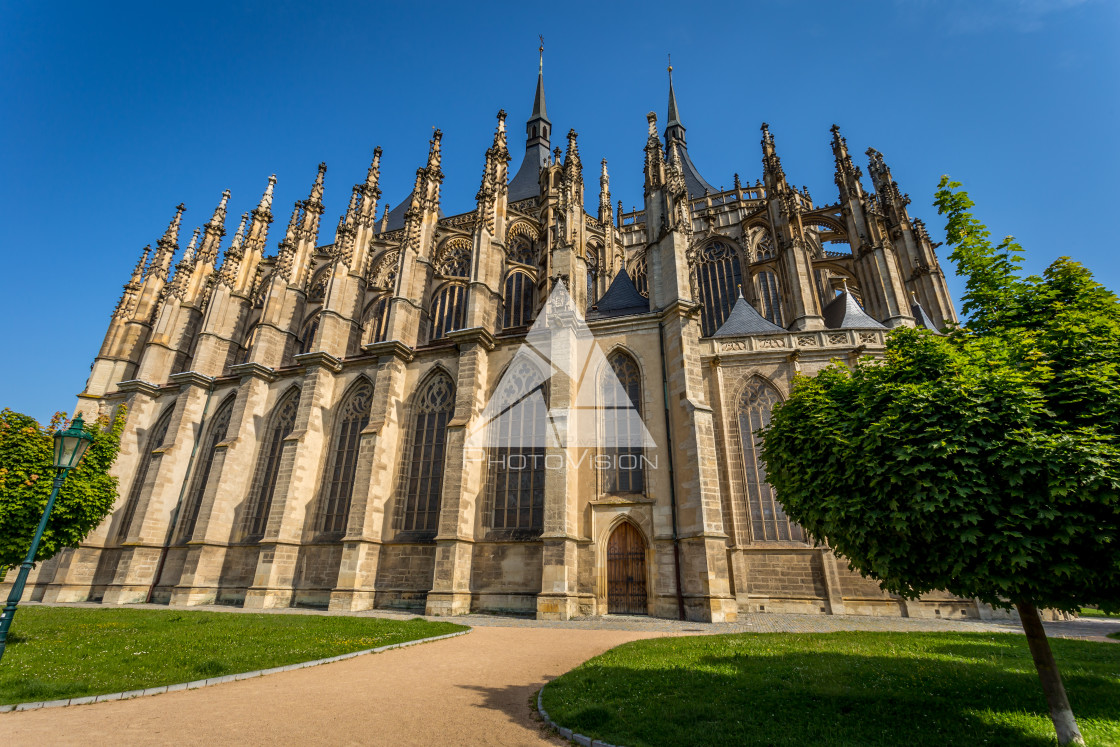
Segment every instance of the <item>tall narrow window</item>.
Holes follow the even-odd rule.
[[[776,275],[769,271],[761,271],[756,276],[756,291],[761,307],[760,312],[766,319],[779,326],[784,326],[780,293]]]
[[[628,269],[628,273],[638,292],[645,297],[649,298],[647,267],[647,260],[645,252],[643,252],[632,261]]]
[[[711,336],[723,324],[737,299],[741,282],[741,272],[739,259],[734,249],[726,243],[715,242],[701,249],[697,259],[696,276],[698,299],[701,304],[701,320],[703,336]]]
[[[600,265],[599,254],[596,247],[592,246],[588,248],[586,258],[587,280],[587,294],[586,305],[589,310],[597,301],[596,292],[597,281],[599,274],[599,269]]]
[[[537,262],[537,253],[534,248],[532,243],[526,236],[515,236],[511,241],[510,246],[507,252],[507,256],[510,261],[535,267]]]
[[[353,492],[361,432],[369,423],[373,389],[367,380],[362,380],[348,393],[339,412],[332,443],[330,462],[325,474],[317,526],[319,533],[339,535],[345,531]]]
[[[228,428],[232,415],[235,396],[230,396],[220,406],[210,421],[206,431],[206,436],[201,447],[197,453],[197,460],[194,470],[194,477],[191,483],[183,509],[178,521],[178,542],[182,543],[191,540],[195,530],[216,452],[217,445],[226,439]]]
[[[514,328],[527,326],[532,322],[535,310],[536,294],[535,283],[529,274],[520,270],[514,270],[507,275],[504,288],[503,328]]]
[[[765,468],[759,457],[761,443],[756,431],[769,424],[772,408],[780,399],[778,392],[766,381],[757,377],[748,382],[738,403],[739,434],[742,448],[743,483],[750,518],[752,539],[756,542],[769,541],[805,541],[804,533],[801,527],[789,520],[766,479]]]
[[[448,283],[437,291],[433,299],[431,315],[432,325],[429,341],[434,341],[444,337],[450,332],[463,328],[465,323],[466,305],[466,287],[459,283]]]
[[[488,462],[491,470],[488,493],[488,515],[491,530],[516,538],[525,539],[538,536],[543,528],[545,477],[545,462],[548,421],[548,392],[546,376],[528,360],[515,360],[501,380],[495,394],[500,414],[490,422]]]
[[[401,470],[403,495],[398,503],[397,530],[411,534],[434,537],[438,523],[443,475],[447,424],[454,410],[454,386],[450,377],[440,370],[420,388],[413,407],[414,413],[410,435],[411,448],[405,449],[405,461]]]
[[[278,476],[284,441],[293,431],[298,410],[300,395],[299,389],[287,394],[275,409],[258,459],[256,473],[242,521],[244,539],[248,541],[257,541],[262,537],[265,531]]]
[[[365,319],[363,339],[369,343],[384,342],[386,337],[389,305],[389,295],[385,294],[380,296],[367,307]]]
[[[122,509],[121,520],[117,534],[119,540],[124,540],[129,532],[141,496],[148,471],[151,464],[157,457],[153,452],[163,446],[170,423],[174,407],[169,407],[159,418],[147,437],[143,450],[138,455],[138,469],[129,492],[128,497]]]
[[[604,435],[604,454],[609,457],[602,474],[604,492],[610,494],[642,493],[644,489],[644,475],[642,467],[643,447],[645,431],[641,418],[641,374],[637,364],[630,356],[616,351],[608,359],[609,365],[601,378],[600,386]]]
[[[320,323],[321,312],[316,311],[304,324],[301,332],[300,347],[300,353],[302,354],[310,352]]]

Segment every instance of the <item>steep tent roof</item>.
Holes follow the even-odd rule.
[[[912,315],[915,319],[917,326],[924,328],[938,335],[943,334],[932,321],[918,301],[912,294],[912,304],[911,309]]]
[[[400,229],[404,227],[405,219],[405,214],[411,204],[414,195],[411,191],[406,198],[389,211],[386,231],[392,231]],[[438,212],[439,218],[445,217],[441,207]]]
[[[537,83],[532,112],[526,124],[526,151],[523,161],[509,184],[508,201],[513,202],[538,196],[540,192],[539,181],[541,168],[547,164],[550,156],[550,138],[551,122],[547,116],[543,78],[543,48],[542,50]]]
[[[588,313],[588,318],[602,318],[645,313],[649,312],[649,300],[638,292],[632,280],[624,268],[615,277],[608,289],[598,301],[594,310]]]
[[[830,329],[886,329],[882,324],[875,320],[866,313],[845,286],[845,290],[828,304],[824,309],[822,314],[826,327]]]
[[[717,193],[716,189],[703,178],[689,156],[685,138],[685,128],[680,120],[679,112],[672,80],[672,65],[669,69],[669,97],[668,104],[667,125],[664,133],[667,151],[666,156],[671,159],[673,149],[677,152],[683,168],[686,187],[689,197],[693,199],[703,196],[707,193]]]
[[[783,333],[788,331],[764,318],[744,297],[741,290],[739,296],[727,319],[711,337],[735,337],[751,335]]]

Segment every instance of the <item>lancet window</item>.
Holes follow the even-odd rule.
[[[527,237],[523,235],[517,235],[510,239],[510,244],[507,250],[507,256],[510,261],[531,266],[536,267],[537,263],[537,253],[533,246],[532,241]]]
[[[587,251],[586,255],[587,289],[587,297],[586,304],[589,309],[596,303],[597,299],[596,289],[600,270],[600,259],[597,247],[590,246]]]
[[[284,441],[293,431],[299,405],[300,393],[298,389],[286,394],[274,410],[257,463],[256,472],[243,518],[243,538],[248,541],[258,541],[264,534],[276,487]]]
[[[311,351],[314,341],[321,319],[321,312],[317,311],[305,321],[301,331],[299,342],[300,346],[300,355]]]
[[[445,469],[446,428],[454,410],[454,386],[449,374],[439,370],[422,385],[413,405],[412,427],[409,436],[412,445],[404,450],[405,458],[401,472],[402,499],[398,503],[397,529],[402,532],[427,537],[433,537],[437,529],[441,501],[442,479]]]
[[[381,342],[386,340],[389,304],[389,295],[384,293],[367,306],[363,327],[363,339],[368,343]]]
[[[701,304],[701,323],[703,336],[711,336],[723,324],[737,299],[742,280],[740,262],[736,251],[728,243],[714,242],[702,248],[697,255],[695,273],[698,299]]]
[[[188,542],[193,536],[214,461],[218,444],[225,440],[232,415],[235,396],[230,396],[219,407],[210,421],[203,444],[198,453],[198,460],[195,466],[194,475],[178,523],[178,542]]]
[[[122,510],[120,523],[118,528],[117,535],[120,540],[126,538],[129,531],[144,488],[144,484],[151,464],[158,456],[155,451],[163,446],[173,413],[173,407],[169,407],[160,417],[147,436],[144,447],[139,456],[139,465],[127,498]]]
[[[319,533],[329,535],[341,535],[345,530],[353,494],[361,432],[369,424],[372,401],[373,387],[368,381],[363,379],[348,392],[339,410],[331,444],[330,462],[325,473],[316,525]]]
[[[493,410],[495,415],[489,424],[487,460],[491,471],[489,478],[487,516],[491,530],[516,538],[528,539],[539,535],[543,528],[545,477],[545,450],[548,440],[548,390],[546,374],[529,360],[516,359],[500,380],[493,402],[498,404]]]
[[[647,267],[647,258],[644,251],[632,260],[628,269],[628,273],[637,290],[642,296],[649,297]]]
[[[433,297],[431,316],[432,325],[429,340],[434,341],[446,336],[450,332],[464,328],[465,323],[466,309],[466,286],[458,282],[452,282],[444,285],[437,290]]]
[[[641,373],[637,363],[632,357],[620,351],[611,354],[600,381],[600,397],[604,447],[601,453],[609,458],[602,461],[601,470],[603,493],[622,494],[640,493],[644,491],[643,448],[646,433],[641,414]]]
[[[754,280],[756,296],[759,302],[760,312],[762,316],[778,326],[785,326],[781,298],[780,288],[777,276],[774,272],[767,270],[756,273]],[[774,245],[769,233],[765,232],[758,241],[755,254],[758,260],[774,259],[775,254]]]
[[[757,431],[769,424],[772,408],[781,398],[774,386],[756,376],[747,384],[738,401],[738,420],[742,457],[743,484],[750,521],[751,539],[756,542],[775,541],[805,541],[805,536],[801,527],[788,519],[772,488],[766,480],[765,468],[760,458],[761,439],[756,435]]]
[[[532,322],[536,309],[536,286],[531,274],[522,270],[513,270],[507,275],[504,286],[503,315],[503,328],[515,328],[527,326]]]

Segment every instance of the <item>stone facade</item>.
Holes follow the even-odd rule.
[[[786,520],[759,471],[751,435],[774,402],[788,395],[793,376],[882,351],[887,330],[902,325],[942,326],[956,318],[931,240],[877,152],[868,150],[874,191],[865,191],[838,129],[831,137],[839,199],[821,206],[787,182],[771,133],[763,124],[763,179],[722,191],[711,188],[690,159],[671,81],[668,125],[662,134],[651,112],[644,170],[644,209],[626,214],[612,205],[606,161],[602,161],[598,211],[585,210],[582,163],[574,130],[554,153],[540,75],[522,165],[511,178],[504,111],[500,113],[474,211],[447,217],[441,211],[440,133],[437,129],[409,197],[378,217],[380,148],[330,242],[319,241],[326,166],[321,164],[307,199],[297,203],[275,253],[267,257],[274,177],[223,253],[228,192],[175,264],[183,206],[152,253],[146,249],[119,302],[77,410],[88,418],[127,404],[127,425],[118,462],[120,505],[84,543],[38,568],[28,596],[49,601],[227,603],[258,609],[302,605],[339,609],[406,608],[438,615],[500,610],[561,619],[609,612],[615,581],[645,595],[647,614],[710,621],[732,621],[740,610],[926,616],[980,615],[973,601],[941,597],[904,604],[853,573]],[[590,460],[570,459],[579,449],[549,448],[569,459],[564,469],[545,469],[538,491],[507,487],[523,514],[501,514],[493,462],[468,459],[467,440],[542,303],[559,283],[569,291],[604,355],[623,356],[641,372],[632,397],[656,445],[644,450],[636,489],[622,490]],[[622,521],[633,524],[645,545],[642,577],[613,580],[611,537]],[[566,416],[579,394],[570,380],[552,378],[549,417]]]

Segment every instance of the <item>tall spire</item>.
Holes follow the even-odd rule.
[[[147,244],[130,278],[129,282],[124,285],[122,296],[113,314],[117,318],[123,318],[131,315],[135,309],[137,297],[142,287],[151,247]]]
[[[679,129],[679,140],[684,140],[684,128],[679,119],[678,108],[673,85],[671,57],[667,70],[669,77],[669,91],[666,138],[669,139],[670,135],[670,130]]]
[[[531,114],[526,123],[526,149],[524,158],[514,177],[510,181],[508,198],[510,203],[536,196],[540,193],[539,178],[541,169],[548,164],[550,152],[550,137],[552,124],[547,114],[543,80],[543,36],[539,50],[538,80]]]
[[[274,187],[277,181],[275,173],[269,177],[267,186],[257,207],[254,211],[254,215],[258,215],[262,217],[267,216],[269,224],[271,221],[271,206],[273,198]]]
[[[211,219],[204,227],[205,235],[199,251],[200,260],[212,264],[216,262],[221,239],[226,234],[225,225],[228,201],[230,197],[229,189],[223,191],[221,199]]]
[[[762,136],[761,142],[763,153],[764,176],[768,191],[784,191],[787,187],[785,174],[776,151],[774,139],[769,130],[768,124],[764,122],[761,126]]]

